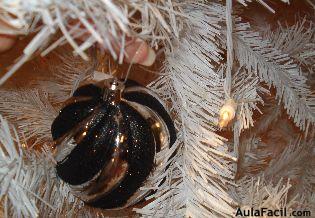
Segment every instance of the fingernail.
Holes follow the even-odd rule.
[[[143,62],[139,63],[145,66],[150,66],[155,62],[156,56],[155,51],[150,47],[148,47],[148,52],[146,58]]]
[[[138,38],[135,42],[127,46],[126,46],[125,50],[126,54],[126,61],[130,63],[131,62],[137,63],[146,66],[150,66],[154,63],[156,56],[154,50],[147,45],[143,40],[139,39]]]

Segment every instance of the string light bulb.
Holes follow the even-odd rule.
[[[220,128],[223,128],[227,126],[230,122],[230,121],[234,119],[236,113],[236,109],[237,105],[235,101],[232,99],[227,99],[225,103],[220,110],[219,115],[219,122],[218,124]]]

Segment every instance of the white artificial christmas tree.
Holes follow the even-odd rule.
[[[147,217],[235,217],[237,209],[264,208],[309,211],[315,215],[315,150],[314,146],[315,100],[314,90],[315,44],[314,14],[315,2],[311,0],[304,1],[301,5],[312,14],[303,16],[297,13],[294,24],[287,24],[279,18],[278,22],[268,23],[264,20],[272,16],[277,17],[277,11],[273,8],[287,7],[297,1],[258,1],[254,4],[247,0],[207,1],[154,0],[146,1],[130,0],[126,1],[98,0],[85,1],[33,0],[0,0],[0,20],[6,21],[10,26],[0,27],[1,34],[27,35],[30,41],[20,54],[19,58],[7,69],[2,69],[0,77],[0,152],[0,209],[3,217],[86,217],[104,217],[114,215],[109,211],[89,207],[71,193],[68,186],[55,175],[55,164],[50,127],[62,105],[85,80],[96,80],[102,60],[92,51],[105,49],[116,63],[122,64],[124,59],[124,46],[130,36],[140,38],[157,51],[159,66],[152,72],[152,68],[146,71],[158,75],[147,87],[159,95],[174,122],[177,133],[177,140],[173,146],[160,153],[157,160],[161,164],[140,189],[155,191],[141,204],[135,206],[129,214]],[[7,79],[19,77],[19,68],[28,61],[39,56],[54,55],[58,61],[49,65],[50,72],[39,76],[36,72],[25,87],[6,86]],[[120,43],[119,53],[114,51],[110,38]]]

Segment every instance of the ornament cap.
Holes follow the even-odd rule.
[[[124,84],[115,78],[111,78],[104,81],[104,85],[105,91],[103,96],[103,100],[105,101],[109,101],[111,105],[117,105],[121,100],[122,93],[124,89]]]

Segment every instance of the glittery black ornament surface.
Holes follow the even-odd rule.
[[[136,192],[154,169],[154,162],[155,154],[163,147],[172,145],[176,138],[175,128],[171,119],[159,100],[147,89],[129,81],[124,88],[121,83],[110,79],[105,86],[91,84],[81,87],[74,92],[73,97],[66,102],[66,106],[62,109],[52,125],[52,136],[55,141],[57,163],[56,167],[57,175],[70,186],[73,193],[89,204],[95,206],[105,208],[112,208],[123,207],[132,200]]]

